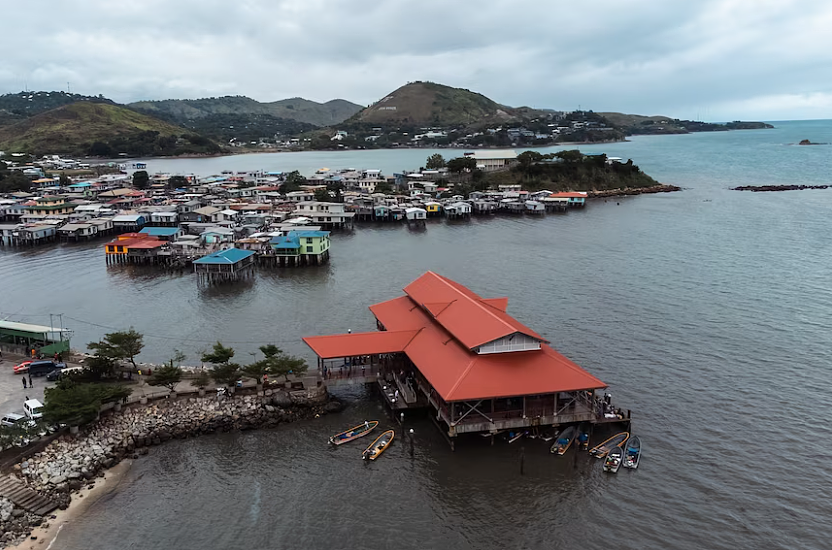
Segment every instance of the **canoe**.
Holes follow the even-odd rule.
[[[376,460],[381,454],[391,443],[394,437],[394,430],[389,430],[384,432],[372,443],[368,446],[362,454],[362,458],[366,460]]]
[[[329,443],[336,445],[340,445],[355,440],[368,434],[378,425],[379,421],[372,421],[366,422],[362,424],[351,428],[350,429],[335,435],[329,438]]]
[[[637,436],[632,436],[627,443],[623,460],[623,466],[626,468],[634,469],[638,468],[642,448],[640,438]]]
[[[622,463],[623,451],[622,447],[617,446],[610,450],[604,462],[603,468],[604,472],[617,473]]]
[[[604,458],[614,448],[624,444],[629,437],[629,432],[622,432],[617,434],[616,434],[600,444],[594,447],[589,451],[590,455],[594,456],[597,458]]]
[[[589,440],[590,428],[590,424],[586,422],[580,424],[578,431],[577,441],[579,448],[585,450],[588,448]]]
[[[573,443],[577,434],[577,430],[574,425],[566,428],[557,438],[550,451],[559,455],[563,455]]]

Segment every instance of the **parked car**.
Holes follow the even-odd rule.
[[[22,374],[28,372],[29,365],[34,361],[26,360],[17,365],[13,367],[14,374]]]
[[[39,360],[31,363],[28,367],[28,371],[30,375],[36,377],[41,376],[45,376],[57,369],[65,367],[65,363],[56,363],[50,360]]]
[[[56,381],[61,379],[67,376],[72,376],[83,371],[83,367],[75,366],[77,367],[68,367],[58,368],[50,372],[45,378],[49,381]]]
[[[1,418],[0,419],[0,425],[8,427],[23,426],[26,420],[27,416],[17,413],[8,413]]]

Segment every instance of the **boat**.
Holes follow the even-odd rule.
[[[329,443],[336,445],[340,445],[355,440],[368,434],[380,423],[377,421],[365,421],[365,423],[359,425],[351,428],[350,429],[335,435],[329,438]]]
[[[597,458],[604,458],[614,448],[624,444],[629,437],[629,432],[622,432],[617,434],[616,434],[600,444],[594,447],[589,451],[590,455],[594,456]]]
[[[575,425],[567,427],[563,432],[562,431],[551,448],[551,453],[556,453],[559,455],[564,455],[575,439],[577,432]]]
[[[588,448],[589,441],[590,437],[590,433],[591,425],[586,422],[580,424],[578,431],[577,441],[580,449],[585,450]]]
[[[394,437],[394,430],[389,430],[384,432],[372,443],[368,446],[362,454],[362,458],[365,460],[376,460],[381,454],[391,443]]]
[[[638,466],[641,454],[641,442],[639,436],[632,436],[627,443],[623,460],[623,465],[625,468],[636,469]]]
[[[610,450],[604,462],[603,468],[604,472],[617,473],[622,463],[623,454],[624,452],[621,446],[617,446]]]
[[[509,443],[513,443],[524,436],[527,432],[523,431],[521,432],[510,432],[508,441]]]

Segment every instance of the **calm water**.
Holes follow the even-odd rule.
[[[299,336],[374,328],[367,305],[400,295],[402,287],[429,268],[459,281],[485,296],[509,296],[509,311],[551,340],[554,346],[609,384],[616,402],[635,411],[634,428],[647,446],[640,470],[607,477],[587,455],[553,458],[541,442],[488,445],[476,438],[451,453],[429,421],[417,420],[414,459],[399,440],[378,463],[364,465],[358,447],[328,448],[325,438],[352,422],[377,417],[390,425],[377,401],[358,392],[343,394],[352,405],[342,414],[271,431],[224,435],[171,443],[136,463],[123,488],[61,534],[61,549],[151,548],[599,548],[612,542],[624,548],[826,548],[832,479],[823,450],[831,432],[825,416],[832,404],[828,389],[832,343],[830,224],[832,190],[757,194],[728,191],[734,185],[773,183],[832,183],[832,147],[787,146],[802,139],[832,143],[832,121],[778,123],[776,130],[641,138],[625,143],[585,148],[629,158],[660,180],[687,188],[681,193],[592,203],[586,210],[541,218],[499,218],[462,223],[432,222],[422,234],[399,227],[366,226],[334,238],[331,264],[315,269],[261,272],[251,285],[200,291],[191,275],[160,275],[151,271],[106,267],[100,245],[0,252],[0,313],[19,321],[48,322],[48,313],[64,313],[63,323],[76,331],[76,348],[113,327],[133,326],[147,334],[145,360],[164,361],[176,347],[192,355],[218,338],[233,345],[244,362],[258,343],[271,342],[312,359]],[[303,166],[413,168],[425,158],[426,151],[375,151],[332,158],[322,153],[266,155],[189,161],[155,161],[150,170],[215,172],[225,168],[291,169]],[[525,446],[526,476],[519,475],[520,444]]]

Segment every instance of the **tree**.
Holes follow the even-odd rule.
[[[166,387],[172,392],[174,391],[177,384],[181,381],[183,373],[182,368],[176,365],[175,366],[172,360],[170,363],[161,367],[155,369],[152,376],[147,380],[148,384],[155,386],[162,386]]]
[[[175,175],[170,177],[167,183],[167,189],[175,189],[187,187],[188,183],[187,179],[183,176],[179,175]]]
[[[285,354],[282,351],[273,358],[273,362],[272,372],[276,375],[283,375],[288,383],[288,374],[300,375],[304,374],[308,369],[308,365],[304,359]]]
[[[518,155],[517,158],[519,168],[527,178],[531,178],[536,165],[544,159],[544,156],[540,153],[536,151],[525,151]]]
[[[321,202],[329,202],[331,199],[328,189],[323,188],[315,190],[314,195],[314,200]]]
[[[207,362],[216,365],[227,364],[235,354],[233,348],[229,348],[222,345],[218,340],[213,346],[212,352],[203,353],[201,358],[203,362]]]
[[[242,368],[242,373],[248,377],[255,379],[257,385],[262,384],[262,379],[264,375],[272,374],[272,361],[268,358],[266,358],[247,365]]]
[[[442,155],[438,153],[435,153],[427,158],[425,168],[432,170],[446,167],[446,162]]]
[[[460,157],[452,159],[447,162],[447,167],[449,171],[455,173],[470,172],[477,168],[476,161],[477,160],[470,156],[468,157]]]
[[[143,347],[143,335],[139,333],[131,326],[129,330],[105,334],[103,341],[89,343],[88,347],[96,352],[96,355],[114,360],[120,360],[129,359],[134,369],[136,369],[135,357],[140,354]]]
[[[56,386],[45,390],[44,417],[45,421],[52,424],[66,423],[72,425],[82,425],[96,419],[103,403],[123,400],[133,392],[131,388],[120,385],[108,385],[85,383],[79,383],[67,378],[60,380]]]
[[[115,361],[113,358],[97,354],[90,357],[85,360],[85,367],[89,371],[91,379],[98,380],[112,376],[115,371]]]
[[[72,182],[71,180],[66,174],[62,173],[59,178],[59,184],[61,187],[65,187],[69,186]]]
[[[191,381],[191,385],[199,389],[203,389],[209,385],[210,381],[210,377],[207,371],[203,370]]]
[[[139,170],[141,171],[134,172],[132,178],[133,186],[137,189],[146,189],[149,185],[149,176],[147,172],[143,170]]]
[[[307,184],[307,179],[296,170],[291,172],[287,175],[285,180],[281,186],[281,191],[284,193],[300,190],[300,186]]]
[[[242,374],[240,365],[236,363],[228,362],[217,364],[211,369],[210,376],[217,384],[231,386],[235,386]]]

